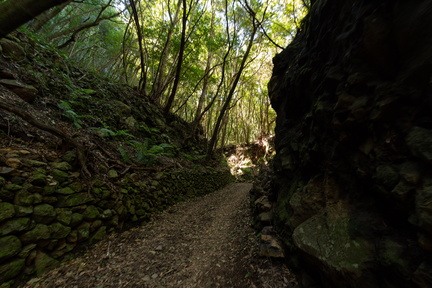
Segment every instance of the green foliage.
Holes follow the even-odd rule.
[[[150,140],[146,139],[143,143],[135,140],[128,141],[128,143],[135,151],[135,156],[134,160],[138,163],[144,165],[151,166],[157,164],[157,158],[161,156],[168,156],[170,157],[175,156],[175,152],[176,146],[166,143],[162,143],[158,145],[149,145]],[[131,160],[123,147],[119,147],[119,152],[121,153],[123,160],[127,163],[124,159]]]
[[[80,119],[85,118],[93,118],[92,116],[88,115],[78,115],[73,109],[70,103],[66,101],[60,100],[60,102],[57,106],[62,110],[62,115],[72,121],[73,125],[77,128],[82,128],[83,121]]]
[[[130,158],[128,153],[127,152],[124,148],[124,147],[120,145],[118,149],[124,162],[128,164],[132,164],[132,162]]]
[[[115,123],[103,121],[102,109],[93,98],[104,97],[106,88],[95,88],[87,82],[86,89],[78,89],[71,79],[74,71],[69,71],[71,61],[78,63],[84,72],[78,82],[86,82],[89,75],[103,75],[132,86],[138,86],[140,82],[146,84],[144,92],[160,103],[165,103],[172,86],[173,73],[178,63],[178,53],[181,36],[181,9],[177,9],[180,1],[136,1],[140,22],[137,28],[130,16],[131,11],[126,9],[117,17],[106,20],[73,34],[80,27],[93,23],[99,17],[108,17],[120,12],[122,1],[97,0],[73,1],[36,33],[22,28],[39,45],[45,47],[52,56],[52,62],[47,67],[62,78],[62,88],[58,88],[59,99],[66,99],[71,108],[62,107],[63,116],[71,121],[75,127],[83,127],[82,111],[91,107],[91,113],[99,119],[92,126],[108,126],[115,127]],[[178,90],[171,110],[187,121],[192,123],[198,111],[198,103],[202,104],[201,111],[210,103],[214,103],[202,118],[205,137],[211,135],[218,113],[236,74],[253,26],[251,18],[241,1],[216,1],[188,1],[187,40]],[[261,136],[272,134],[275,115],[269,104],[266,84],[271,76],[271,57],[281,51],[273,42],[284,48],[294,36],[310,2],[305,0],[275,1],[247,0],[248,5],[253,9],[261,27],[256,37],[246,68],[243,72],[238,87],[243,87],[234,96],[227,120],[220,130],[222,135],[219,145],[252,141]],[[155,143],[162,142],[158,128],[149,128],[144,124],[138,129]],[[44,88],[44,92],[52,92],[52,86],[61,86],[42,74],[33,75]],[[107,137],[128,136],[126,131],[113,131],[109,129],[99,131]],[[140,81],[142,55],[147,71],[145,81]],[[138,28],[142,35],[143,55],[139,53]],[[74,39],[70,45],[60,50],[56,47],[71,39],[72,34]],[[217,89],[223,74],[225,79],[221,84],[221,89]],[[226,58],[227,47],[231,48]],[[34,62],[41,60],[36,55]],[[152,142],[146,150],[151,150]],[[96,81],[90,84],[98,85]]]
[[[181,157],[182,156],[186,159],[190,161],[196,161],[204,158],[208,155],[197,155],[193,156],[187,153],[181,152],[180,153]]]
[[[160,133],[159,129],[152,127],[154,128],[150,128],[144,123],[142,123],[139,128],[139,130],[140,130],[147,133],[147,134],[152,135],[160,134]]]
[[[105,127],[101,128],[95,127],[91,127],[90,129],[98,131],[103,137],[113,137],[111,138],[118,137],[128,137],[133,138],[135,137],[126,130],[122,130],[114,131],[110,129]]]

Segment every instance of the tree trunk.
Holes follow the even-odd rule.
[[[0,39],[4,37],[8,34],[27,22],[50,8],[68,1],[69,0],[37,0],[39,1],[31,0],[11,0],[0,2],[0,11],[2,11],[0,14]]]
[[[238,83],[240,79],[242,73],[245,67],[246,62],[251,50],[255,35],[257,31],[258,25],[255,24],[255,19],[252,19],[253,23],[253,28],[252,32],[250,36],[249,42],[238,71],[235,76],[235,78],[232,85],[228,95],[217,119],[210,142],[208,147],[207,154],[207,160],[209,160],[212,156],[222,121],[232,99]]]
[[[138,13],[134,0],[130,0],[130,4],[133,12],[133,16],[137,31],[138,40],[140,56],[140,60],[141,74],[139,82],[139,88],[143,96],[147,96],[146,95],[147,71],[145,65],[144,53],[143,44],[143,38],[141,30],[141,26],[139,21],[139,17]]]
[[[165,68],[168,60],[168,52],[171,45],[171,41],[175,26],[178,21],[178,16],[182,0],[179,0],[177,6],[173,19],[172,18],[171,23],[162,53],[160,59],[157,71],[155,77],[155,81],[153,85],[152,90],[150,93],[150,97],[155,103],[160,103],[160,99],[167,85],[166,80],[164,76],[165,72]]]
[[[177,65],[176,68],[176,72],[173,85],[171,92],[171,93],[166,104],[164,108],[164,114],[168,114],[173,103],[178,87],[180,81],[182,62],[183,64],[183,59],[186,41],[186,30],[188,14],[186,4],[186,0],[182,0],[183,9],[182,22],[182,29],[180,47]]]

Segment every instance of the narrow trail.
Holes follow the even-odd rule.
[[[83,256],[64,263],[58,268],[38,278],[30,280],[24,287],[140,287],[158,288],[175,287],[179,288],[206,287],[240,288],[245,287],[295,287],[293,278],[285,267],[279,263],[271,265],[269,259],[256,260],[256,239],[250,225],[248,193],[253,185],[248,183],[237,183],[205,196],[178,204],[168,209],[151,222],[141,227],[113,235],[91,247]]]

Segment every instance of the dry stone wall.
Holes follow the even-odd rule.
[[[4,166],[0,167],[0,287],[4,288],[16,285],[19,281],[32,276],[39,275],[55,266],[63,259],[67,258],[79,247],[92,244],[102,239],[109,233],[148,221],[153,214],[181,200],[211,192],[220,188],[233,180],[228,170],[216,170],[208,168],[173,170],[149,174],[130,173],[120,176],[116,170],[109,170],[105,176],[93,179],[90,184],[82,180],[80,173],[74,166],[76,155],[72,152],[67,152],[62,158],[46,161],[42,155],[38,155],[27,149],[6,149],[0,149],[0,159]]]

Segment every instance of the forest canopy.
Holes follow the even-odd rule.
[[[20,7],[20,11],[33,19],[20,28],[40,41],[48,42],[82,67],[137,88],[142,95],[161,105],[166,113],[173,112],[192,124],[193,129],[199,129],[201,124],[205,134],[211,141],[211,148],[232,143],[248,142],[263,136],[272,134],[275,116],[267,96],[267,83],[272,70],[271,58],[286,46],[294,36],[308,7],[308,1],[244,0],[162,0],[150,1],[128,0],[94,0],[38,1],[40,5],[33,5],[27,0],[0,0],[0,8],[12,3],[14,7]],[[32,13],[31,9],[49,2],[57,6]],[[3,25],[0,18],[0,32]]]

